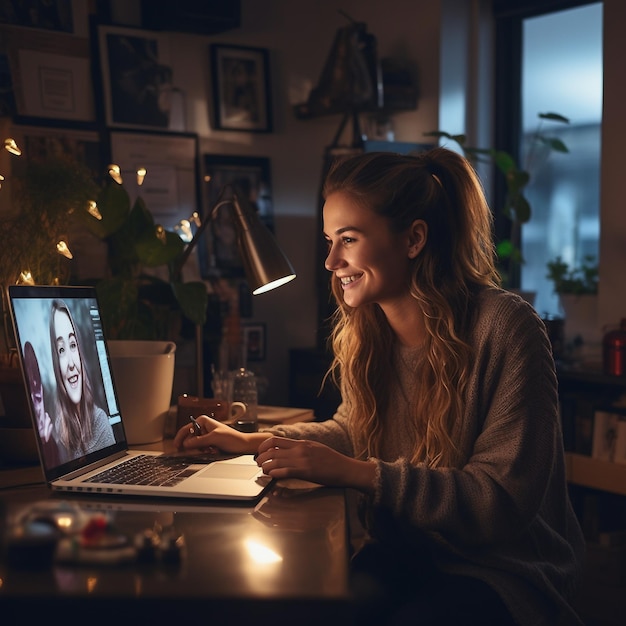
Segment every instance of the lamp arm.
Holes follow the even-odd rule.
[[[233,203],[232,199],[225,199],[217,202],[210,212],[206,219],[203,220],[200,226],[196,231],[192,239],[184,251],[176,265],[175,270],[175,276],[179,276],[184,266],[200,238],[213,218],[216,212],[224,205]]]

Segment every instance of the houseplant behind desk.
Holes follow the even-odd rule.
[[[599,367],[601,359],[601,330],[598,325],[597,299],[598,287],[598,266],[594,256],[586,255],[579,265],[571,266],[559,256],[547,263],[547,278],[553,283],[554,291],[558,296],[560,304],[564,314],[565,356],[568,360],[583,361]]]

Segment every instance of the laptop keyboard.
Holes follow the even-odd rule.
[[[130,485],[148,485],[166,487],[172,487],[178,484],[185,478],[194,474],[199,468],[191,468],[188,460],[171,457],[162,457],[147,455],[138,455],[127,460],[114,467],[95,475],[84,481],[91,483],[125,484]]]

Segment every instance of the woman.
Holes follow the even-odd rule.
[[[296,477],[323,484],[357,489],[368,541],[352,560],[356,595],[364,601],[356,623],[522,625],[581,624],[571,604],[581,573],[584,539],[567,495],[554,363],[544,325],[529,304],[518,297],[497,287],[491,215],[475,172],[462,156],[440,148],[413,156],[374,152],[336,162],[325,180],[324,229],[329,248],[325,266],[332,274],[332,290],[338,306],[333,316],[333,373],[341,385],[342,402],[332,420],[274,428],[267,432],[243,434],[202,416],[199,421],[205,434],[195,438],[183,428],[176,435],[176,445],[186,448],[213,446],[228,452],[258,452],[257,462],[268,475],[278,479]]]
[[[38,432],[40,445],[46,467],[56,467],[59,463],[59,450],[54,435],[54,426],[48,412],[46,411],[44,399],[44,391],[39,363],[31,341],[27,341],[24,346],[24,353],[23,357],[25,374],[31,398],[32,405],[36,418]]]
[[[55,299],[51,305],[50,324],[50,335],[53,365],[57,389],[57,400],[56,423],[61,445],[62,463],[115,443],[112,427],[104,410],[95,404],[92,387],[87,370],[84,365],[80,347],[79,334],[67,305],[63,300]]]

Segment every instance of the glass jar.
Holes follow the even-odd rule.
[[[254,432],[258,430],[258,399],[256,379],[254,372],[242,367],[232,372],[232,402],[243,402],[246,406],[246,410],[244,414],[236,420],[234,427],[243,432]]]

